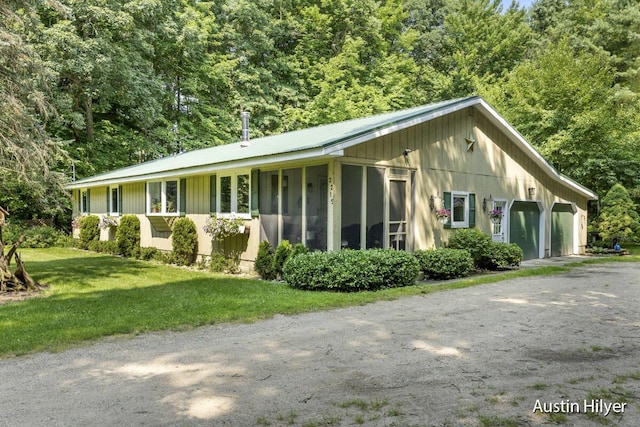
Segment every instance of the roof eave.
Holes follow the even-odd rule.
[[[315,159],[328,158],[339,156],[344,154],[340,151],[325,152],[324,148],[315,148],[315,149],[282,153],[278,155],[274,155],[261,157],[255,157],[222,163],[212,164],[190,168],[183,168],[164,171],[148,174],[144,174],[122,178],[82,180],[68,184],[66,188],[70,190],[91,188],[125,184],[190,176],[217,172],[234,169],[239,169],[254,168],[276,163],[295,161],[313,158]]]

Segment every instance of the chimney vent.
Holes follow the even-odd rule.
[[[249,121],[250,113],[245,111],[241,111],[242,126],[242,130],[241,147],[247,147],[250,145],[249,140],[250,140],[249,131]]]

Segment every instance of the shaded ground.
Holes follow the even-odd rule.
[[[282,316],[254,324],[205,327],[190,332],[149,334],[129,339],[113,339],[99,344],[55,354],[43,354],[0,361],[0,426],[63,425],[235,426],[280,425],[452,426],[456,425],[523,426],[556,423],[567,425],[640,425],[640,311],[640,263],[580,267],[564,275],[533,277],[346,309],[287,317]],[[584,405],[584,400],[625,406],[623,413],[603,415],[605,408]],[[555,404],[556,414],[533,413],[534,407]]]

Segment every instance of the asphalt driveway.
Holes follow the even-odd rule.
[[[565,425],[640,425],[640,263],[622,263],[582,267],[556,276],[532,277],[345,309],[287,317],[281,316],[253,324],[210,326],[186,332],[157,333],[128,338],[115,338],[93,345],[54,354],[46,353],[0,361],[0,426],[143,426],[364,425],[368,426],[537,425],[555,422]]]

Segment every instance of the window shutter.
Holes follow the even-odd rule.
[[[123,199],[122,192],[122,185],[119,185],[118,188],[118,213],[121,214],[123,213],[122,200]]]
[[[87,189],[87,203],[86,210],[87,214],[89,214],[91,213],[90,202],[91,197],[90,196],[90,189]]]
[[[469,197],[469,228],[473,228],[475,227],[476,207],[476,203],[475,194],[470,192]]]
[[[148,182],[145,182],[145,214],[146,214],[150,212],[149,203]]]
[[[210,213],[213,213],[217,211],[217,175],[211,175],[210,178]]]
[[[181,180],[180,178],[180,188],[179,193],[180,191],[179,198],[180,196],[179,205],[179,215],[181,216],[185,216],[186,214],[186,200],[187,182],[186,178],[182,178]]]
[[[77,214],[80,215],[82,214],[82,190],[77,190]]]
[[[251,171],[251,213],[252,217],[257,217],[259,214],[259,179],[260,173],[258,169],[255,169]]]
[[[108,216],[111,212],[110,201],[110,192],[111,188],[107,186],[106,191],[106,207],[105,211]]]
[[[447,221],[444,225],[444,228],[448,229],[451,228],[452,217],[453,211],[452,213],[451,198],[451,192],[444,192],[443,195],[443,204],[444,208],[449,210],[451,213]]]

